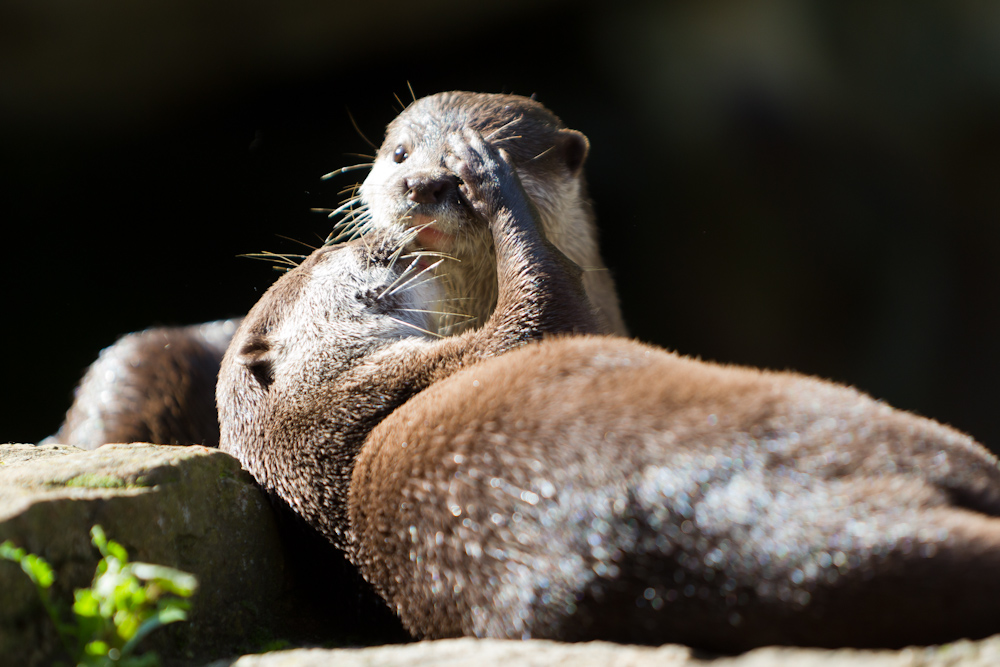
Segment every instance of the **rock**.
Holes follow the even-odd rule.
[[[740,656],[715,658],[701,655],[689,648],[675,645],[652,647],[625,646],[602,642],[567,644],[539,640],[517,641],[459,639],[360,649],[302,649],[247,656],[238,659],[213,662],[210,667],[387,667],[475,665],[481,667],[602,667],[609,664],[618,667],[991,667],[1000,664],[1000,635],[980,642],[958,642],[940,647],[908,648],[898,651],[827,650],[772,647],[754,650]]]
[[[74,588],[89,587],[99,555],[90,542],[90,526],[100,523],[109,537],[127,548],[130,560],[164,564],[195,574],[200,582],[189,621],[158,630],[146,640],[167,659],[199,656],[216,657],[254,649],[249,637],[268,630],[273,612],[287,589],[286,561],[271,505],[236,460],[221,451],[200,447],[137,445],[109,445],[88,453],[68,446],[0,445],[0,542],[10,539],[18,546],[47,559],[57,574],[52,596],[68,602]],[[0,651],[4,664],[47,665],[58,650],[57,634],[38,600],[33,585],[17,565],[3,560],[0,564],[0,590],[4,591],[0,612]]]

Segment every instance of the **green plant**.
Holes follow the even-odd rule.
[[[108,539],[100,526],[95,525],[91,530],[92,542],[102,554],[90,589],[76,589],[72,606],[73,622],[64,622],[62,614],[50,597],[49,590],[55,578],[52,567],[42,558],[15,546],[9,541],[0,544],[0,557],[18,563],[35,585],[44,608],[54,623],[64,647],[77,667],[152,667],[160,664],[157,655],[153,651],[140,655],[134,654],[137,643],[155,629],[166,624],[186,619],[190,604],[181,598],[191,597],[198,585],[193,575],[168,567],[138,562],[129,563],[126,550],[119,544]]]

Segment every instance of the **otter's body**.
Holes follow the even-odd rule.
[[[74,401],[59,431],[45,441],[72,445],[86,449],[94,449],[108,443],[149,442],[163,444],[194,444],[217,446],[219,438],[217,416],[213,403],[219,365],[240,320],[223,320],[194,326],[157,328],[126,335],[104,350],[87,371],[75,392]]]
[[[1000,632],[1000,476],[995,459],[969,438],[933,422],[896,411],[853,390],[801,376],[702,363],[622,339],[575,337],[543,341],[466,369],[424,390],[379,424],[361,450],[353,475],[349,507],[358,565],[418,637],[463,635],[686,644],[730,652],[768,644],[886,647],[936,643]]]
[[[223,448],[235,454],[266,490],[339,546],[417,637],[477,636],[685,643],[721,651],[775,643],[826,646],[896,646],[982,636],[1000,630],[1000,476],[996,459],[970,438],[937,423],[894,410],[852,389],[797,375],[707,364],[627,340],[596,335],[605,324],[586,298],[580,270],[539,233],[539,214],[522,187],[516,156],[472,131],[448,132],[445,163],[472,224],[488,225],[496,253],[497,307],[481,327],[438,340],[424,333],[442,295],[433,283],[396,289],[421,271],[425,257],[399,257],[412,239],[389,227],[362,242],[322,249],[272,287],[244,321],[224,360],[217,391]],[[571,166],[576,152],[556,141],[550,156]]]

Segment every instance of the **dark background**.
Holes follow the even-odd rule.
[[[986,3],[741,0],[694,2],[460,2],[274,3],[161,0],[75,4],[15,1],[0,6],[0,211],[5,237],[3,347],[7,376],[0,440],[35,442],[57,429],[83,368],[121,334],[159,324],[185,324],[245,313],[276,275],[268,265],[237,256],[256,251],[296,252],[302,247],[278,235],[315,244],[329,232],[329,221],[309,208],[335,205],[352,176],[321,183],[319,176],[372,151],[350,122],[376,143],[412,86],[418,96],[452,88],[533,94],[593,142],[587,169],[608,264],[616,273],[626,319],[636,336],[700,358],[802,371],[852,384],[900,407],[938,418],[1000,449],[1000,7]]]

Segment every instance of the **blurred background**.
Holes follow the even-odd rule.
[[[168,0],[85,3],[13,0],[0,5],[0,212],[5,238],[2,341],[9,378],[0,417],[0,440],[33,443],[56,430],[84,368],[121,334],[155,325],[184,324],[244,314],[278,274],[265,264],[238,256],[257,251],[294,252],[327,236],[330,221],[310,208],[335,206],[355,174],[322,183],[319,176],[373,152],[352,123],[376,144],[412,87],[418,96],[449,89],[533,94],[593,143],[587,168],[608,264],[616,274],[626,319],[636,337],[706,359],[800,371],[851,384],[902,408],[940,419],[1000,449],[1000,4],[982,2],[739,0],[707,2],[457,1],[322,3]]]

